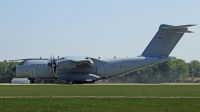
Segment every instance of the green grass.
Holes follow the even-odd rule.
[[[132,99],[116,98],[118,99],[106,98],[101,99],[95,98],[69,98],[65,99],[61,98],[61,99],[57,98],[51,99],[50,98],[34,99],[30,98],[24,99],[12,98],[14,99],[0,99],[0,111],[5,112],[24,112],[33,111],[48,112],[52,111],[57,112],[65,112],[63,111],[70,112],[76,111],[85,112],[107,112],[111,111],[116,112],[165,112],[199,112],[200,108],[200,99],[154,99],[150,98],[144,99]]]
[[[13,86],[7,85],[1,85],[0,88],[0,96],[185,96],[200,97],[200,85],[17,85]]]
[[[48,85],[0,85],[0,96],[61,96],[155,96],[155,98],[4,98],[0,98],[0,112],[20,112],[35,111],[39,112],[62,111],[71,112],[75,111],[88,112],[134,112],[200,112],[200,98],[178,98],[179,96],[188,97],[200,97],[200,85],[108,85]],[[156,98],[157,97],[177,97],[175,98]]]

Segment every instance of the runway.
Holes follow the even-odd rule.
[[[85,85],[200,85],[200,83],[152,83],[154,84],[150,83],[96,83],[92,84],[82,84]]]
[[[31,85],[29,86],[34,85],[200,85],[200,83],[155,83],[157,84],[153,83],[155,84],[147,83],[101,83],[87,84],[45,84],[41,83],[29,84],[18,84],[4,83],[0,83],[0,87],[2,85]]]

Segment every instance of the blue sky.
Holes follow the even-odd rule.
[[[157,31],[160,24],[182,25],[185,24],[199,24],[198,26],[188,28],[196,33],[185,34],[170,55],[184,60],[188,62],[192,60],[200,60],[200,13],[200,6],[199,8],[200,1],[196,0],[189,1],[175,0],[117,0],[0,0],[0,37],[1,41],[0,46],[0,60],[8,60],[24,58],[32,58],[43,57],[48,58],[52,55],[59,56],[75,55],[95,57],[111,58],[115,56],[118,57],[134,57],[141,54]]]

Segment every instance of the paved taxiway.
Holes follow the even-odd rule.
[[[144,83],[96,83],[92,84],[77,84],[80,85],[200,85],[200,83],[158,83],[154,84]],[[39,83],[33,84],[16,84],[4,83],[0,83],[0,87],[2,85],[77,85],[75,84],[43,84]]]
[[[200,85],[200,83],[158,83],[154,84],[146,83],[96,83],[92,84],[82,84],[85,85]]]

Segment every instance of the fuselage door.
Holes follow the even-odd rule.
[[[98,74],[103,76],[103,68],[98,68]]]
[[[35,69],[31,69],[30,72],[31,78],[36,78],[35,71]]]

